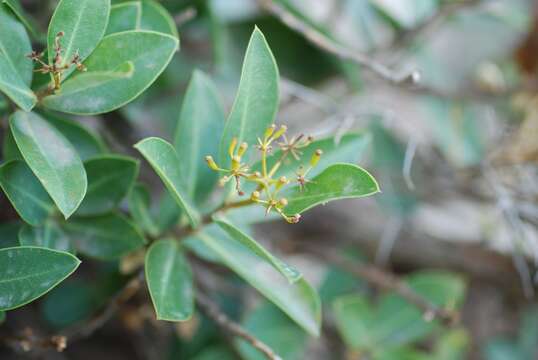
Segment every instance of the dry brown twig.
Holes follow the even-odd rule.
[[[432,320],[438,318],[448,325],[453,325],[459,322],[460,318],[458,311],[441,308],[416,292],[395,275],[373,265],[352,262],[338,255],[333,252],[315,248],[311,246],[306,247],[302,246],[301,249],[340,268],[349,272],[354,275],[367,281],[374,286],[384,290],[393,291],[423,311],[425,320]]]
[[[296,31],[317,47],[334,55],[341,59],[354,62],[369,70],[381,78],[393,84],[406,85],[413,85],[418,83],[420,79],[420,74],[416,71],[402,75],[397,74],[392,70],[364,54],[358,51],[349,49],[337,43],[310,26],[290,12],[283,6],[270,0],[256,0],[261,7],[281,20],[286,25],[290,28]]]
[[[267,359],[274,360],[281,360],[281,357],[276,354],[270,347],[251,334],[240,325],[229,318],[226,314],[222,312],[214,302],[208,297],[202,293],[198,292],[196,296],[196,302],[201,311],[203,312],[220,326],[224,330],[228,333],[244,340],[264,355]]]

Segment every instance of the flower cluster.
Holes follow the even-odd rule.
[[[250,195],[249,202],[264,205],[267,214],[272,210],[278,212],[288,223],[296,223],[301,219],[299,214],[289,216],[284,213],[284,209],[288,204],[288,200],[284,197],[279,197],[279,193],[286,185],[298,184],[302,191],[309,181],[306,177],[312,168],[316,166],[322,154],[321,150],[317,149],[313,154],[307,167],[301,166],[296,170],[296,178],[291,180],[284,176],[278,176],[277,172],[281,166],[290,156],[298,162],[303,154],[302,150],[311,144],[314,139],[310,136],[306,137],[302,134],[288,139],[286,135],[287,127],[282,125],[278,130],[274,124],[265,130],[263,138],[259,138],[256,147],[261,152],[261,165],[254,170],[248,165],[243,162],[243,156],[250,145],[244,142],[238,145],[237,138],[232,139],[228,152],[230,159],[230,168],[220,168],[211,156],[206,156],[206,162],[211,169],[225,174],[219,181],[219,185],[223,186],[231,180],[235,181],[235,190],[240,197],[245,195],[241,188],[241,181],[256,183],[256,188]],[[272,166],[268,168],[268,159],[275,144],[280,150],[280,154]]]
[[[63,63],[62,51],[63,51],[60,40],[65,35],[63,31],[55,35],[54,48],[54,55],[52,64],[47,64],[42,60],[43,52],[32,51],[27,57],[40,64],[42,67],[34,71],[44,74],[50,73],[54,81],[53,90],[59,90],[63,72],[69,69],[73,65],[80,71],[86,71],[85,67],[81,62],[81,58],[78,52],[75,53],[72,59],[64,64]]]

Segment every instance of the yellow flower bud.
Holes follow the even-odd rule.
[[[284,134],[287,130],[287,126],[283,125],[280,128],[273,136],[274,139],[277,139]]]
[[[242,142],[238,150],[238,156],[240,156],[240,157],[244,154],[248,147],[248,144],[246,142]]]
[[[272,125],[268,127],[265,131],[264,135],[265,139],[267,139],[273,134],[276,127],[275,123],[274,125],[273,123]]]
[[[288,205],[288,202],[286,198],[281,198],[278,202],[277,207],[282,208]]]
[[[229,148],[229,154],[230,158],[233,158],[234,156],[235,147],[236,147],[238,140],[237,142],[237,138],[234,137],[231,142]]]
[[[256,191],[255,191],[253,192],[252,192],[251,196],[251,200],[255,201],[259,200],[260,196],[260,192]]]
[[[205,159],[209,167],[213,170],[218,171],[219,169],[219,168],[213,159],[212,156],[206,156]]]
[[[310,159],[310,164],[312,167],[316,166],[319,161],[320,158],[322,154],[323,153],[321,149],[317,149],[312,156],[311,161]]]
[[[233,156],[232,159],[232,167],[231,165],[232,170],[238,170],[240,166],[241,158],[238,156]]]

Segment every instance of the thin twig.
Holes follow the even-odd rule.
[[[402,32],[397,36],[390,46],[391,50],[398,50],[407,48],[414,42],[436,27],[457,12],[461,11],[461,10],[478,4],[483,0],[458,0],[460,1],[447,2],[443,3],[435,13],[426,20],[421,22],[416,26]]]
[[[91,319],[75,326],[62,333],[62,336],[65,336],[70,343],[90,336],[97,330],[103,326],[118,310],[118,309],[134,296],[140,290],[144,277],[144,273],[142,269],[126,283],[113,298],[112,297],[105,307]]]
[[[373,265],[360,263],[352,262],[338,255],[333,252],[308,246],[303,248],[308,252],[322,259],[367,281],[374,286],[384,290],[393,291],[424,312],[424,318],[432,320],[439,317],[445,324],[452,325],[458,323],[460,318],[457,311],[441,308],[416,292],[405,283],[393,274]]]
[[[374,60],[361,52],[354,50],[350,50],[333,41],[326,36],[310,26],[290,12],[283,6],[270,0],[257,0],[258,4],[272,14],[280,19],[285,25],[301,34],[314,45],[323,50],[333,54],[341,59],[354,62],[368,69],[383,79],[391,83],[398,84],[407,84],[411,85],[417,83],[419,79],[419,75],[416,71],[409,74],[402,75],[396,74],[390,69]]]
[[[240,325],[232,320],[224,313],[217,306],[212,300],[201,292],[197,292],[196,299],[197,304],[201,311],[202,311],[209,317],[215,321],[218,325],[231,334],[244,340],[264,355],[267,359],[274,360],[281,360],[281,357],[276,354],[269,346],[248,332]]]

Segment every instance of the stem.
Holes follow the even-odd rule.
[[[274,360],[281,360],[281,357],[276,354],[269,346],[251,334],[240,325],[232,320],[224,313],[220,310],[216,304],[211,301],[209,297],[199,292],[196,294],[196,301],[199,307],[202,311],[222,328],[233,335],[241,338],[247,342],[253,347],[262,353],[267,359]]]

